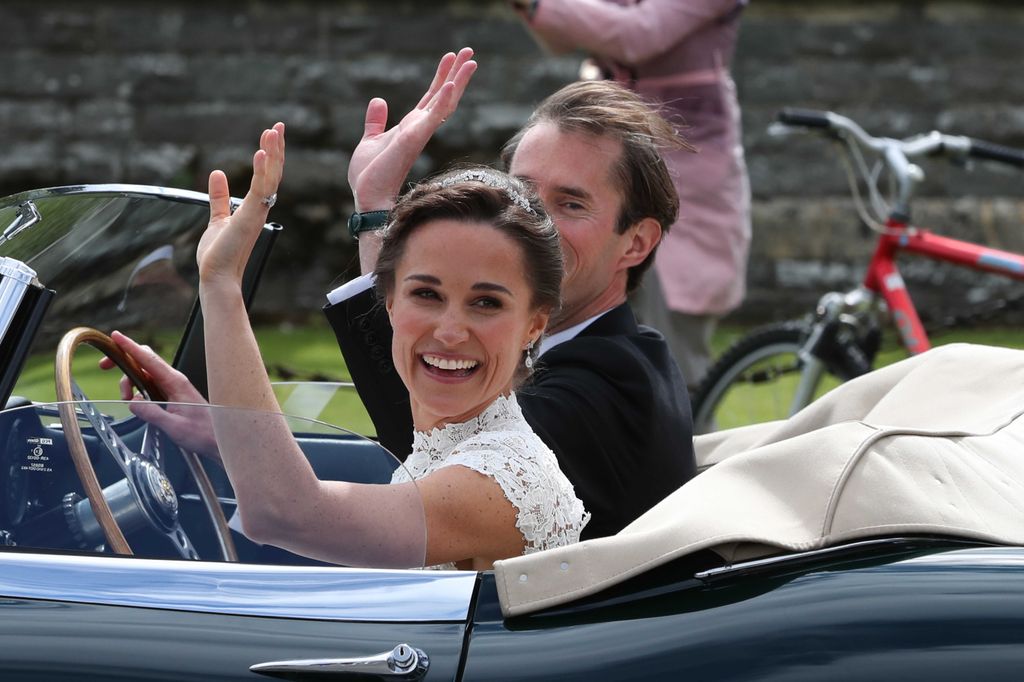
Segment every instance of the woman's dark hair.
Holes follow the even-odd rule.
[[[531,307],[547,308],[553,313],[559,308],[564,265],[558,233],[536,196],[525,183],[503,172],[486,167],[470,167],[447,172],[419,183],[400,198],[392,212],[390,223],[384,232],[381,248],[375,269],[377,295],[382,301],[394,290],[396,271],[410,236],[422,225],[437,220],[486,223],[508,237],[518,245],[528,285],[531,290]]]

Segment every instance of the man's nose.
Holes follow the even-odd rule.
[[[469,335],[465,319],[459,310],[452,309],[448,309],[440,317],[434,332],[435,338],[447,346],[454,346],[467,340]]]

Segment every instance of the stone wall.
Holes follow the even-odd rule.
[[[360,137],[365,103],[372,96],[386,96],[396,117],[415,104],[442,50],[474,45],[481,66],[459,112],[440,132],[415,170],[424,175],[454,160],[488,161],[541,97],[574,78],[579,56],[545,57],[500,0],[346,2],[342,0],[96,2],[7,0],[0,8],[5,35],[0,51],[0,194],[41,186],[90,182],[131,182],[203,190],[209,168],[225,168],[238,193],[244,190],[253,145],[261,128],[278,119],[288,123],[289,165],[274,218],[288,227],[261,295],[265,311],[283,315],[317,308],[329,283],[345,279],[355,269],[354,249],[342,227],[352,203],[344,178],[348,155]],[[754,0],[747,11],[735,71],[744,113],[745,139],[755,199],[755,240],[750,266],[750,295],[739,316],[762,318],[790,315],[812,302],[823,288],[851,284],[869,252],[832,149],[817,138],[773,138],[765,132],[777,108],[787,105],[832,109],[850,115],[876,134],[904,136],[936,128],[1024,147],[1024,79],[1017,77],[1024,13],[1018,2],[927,2]],[[917,219],[991,245],[1024,250],[1022,175],[989,166],[971,171],[929,163]],[[977,298],[990,282],[913,263],[907,278],[933,285],[931,292],[961,291]]]

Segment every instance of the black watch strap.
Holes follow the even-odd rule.
[[[356,240],[361,232],[378,230],[384,227],[388,224],[390,212],[386,210],[379,210],[360,213],[353,213],[348,220],[348,229],[351,236]]]

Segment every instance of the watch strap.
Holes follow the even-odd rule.
[[[379,230],[386,226],[389,221],[390,211],[386,210],[375,210],[377,211],[359,212],[353,213],[348,220],[348,227],[350,236],[354,239],[358,239],[358,235],[363,232]]]

